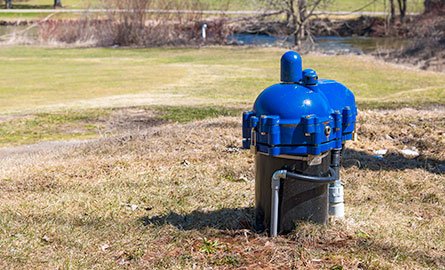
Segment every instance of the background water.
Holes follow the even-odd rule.
[[[388,50],[398,49],[402,47],[406,44],[406,40],[391,38],[367,37],[348,37],[328,36],[314,38],[314,44],[310,44],[310,46],[319,51],[329,54],[347,54],[345,53],[362,54],[371,53],[380,50]],[[291,47],[294,42],[293,38],[279,37],[261,34],[244,34],[233,34],[228,37],[229,44],[237,45],[258,46],[282,46]],[[38,27],[22,26],[0,26],[0,41],[7,41],[16,34],[23,36],[31,40],[37,38],[38,34]]]
[[[314,37],[314,48],[325,53],[331,54],[348,53],[358,54],[371,53],[380,50],[388,50],[399,49],[406,44],[406,40],[391,38],[369,37],[348,37],[328,36]],[[228,37],[230,43],[240,45],[263,46],[292,46],[294,42],[293,38],[279,37],[261,34],[234,34]]]

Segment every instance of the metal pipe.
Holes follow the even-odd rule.
[[[337,179],[334,169],[329,168],[330,176],[326,177],[310,176],[289,172],[286,170],[276,170],[272,176],[271,185],[272,196],[271,201],[271,211],[270,234],[271,237],[276,237],[278,233],[279,204],[279,192],[281,183],[281,179],[289,179],[310,182],[314,183],[325,184],[333,182]]]
[[[286,173],[286,178],[294,180],[303,181],[307,182],[323,184],[326,183],[331,183],[337,180],[337,176],[335,170],[331,168],[329,168],[330,177],[329,175],[328,177],[312,176],[305,175],[289,172]]]
[[[275,171],[272,177],[271,186],[272,190],[271,211],[270,237],[275,237],[277,236],[278,228],[278,224],[279,204],[279,200],[280,180],[286,178],[286,175],[287,171],[285,170],[279,170]]]
[[[344,192],[342,183],[340,179],[340,169],[342,149],[333,149],[332,152],[332,162],[331,167],[335,172],[337,178],[335,182],[329,184],[329,215],[335,218],[341,219],[345,217],[344,204]]]
[[[204,41],[206,40],[207,36],[207,31],[206,31],[208,27],[209,26],[205,23],[204,23],[201,28],[201,36]]]

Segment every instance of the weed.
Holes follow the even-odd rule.
[[[359,230],[356,232],[356,236],[360,239],[369,239],[371,238],[369,234],[361,230]]]
[[[206,238],[205,237],[202,241],[202,244],[200,248],[200,252],[207,254],[213,254],[217,252],[217,251],[220,247],[218,240],[213,241]]]

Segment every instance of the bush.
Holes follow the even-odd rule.
[[[184,1],[176,1],[157,3],[151,0],[107,0],[105,6],[106,14],[94,15],[88,15],[78,20],[50,20],[41,24],[39,34],[40,39],[45,42],[83,43],[95,46],[135,46],[146,47],[161,46],[196,45],[204,42],[201,37],[201,27],[205,22],[208,26],[206,44],[223,44],[230,32],[223,19],[215,19],[211,21],[204,21],[201,11],[203,7],[200,3],[194,0]],[[154,13],[146,11],[153,7],[162,11]],[[177,12],[168,13],[164,10],[176,10]],[[180,12],[184,10],[193,10],[193,12]]]

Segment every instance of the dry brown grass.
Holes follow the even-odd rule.
[[[191,46],[217,44],[226,44],[226,38],[231,32],[230,28],[226,25],[224,17],[210,19],[204,17],[201,11],[206,8],[201,1],[193,0],[164,0],[160,1],[154,0],[106,0],[101,2],[106,11],[102,14],[90,14],[86,12],[79,20],[61,20],[57,19],[44,21],[39,26],[39,39],[44,44],[74,44],[80,46],[95,46],[99,47],[120,46],[154,47],[165,46]],[[203,23],[207,23],[209,27],[206,40],[201,39],[201,27]],[[172,10],[179,11],[172,13],[146,13],[149,9]],[[180,10],[192,10],[195,12],[185,13]]]
[[[197,268],[286,269],[293,268],[318,269],[322,268],[341,269],[439,269],[445,267],[444,158],[444,109],[432,112],[405,109],[400,111],[368,111],[360,113],[360,141],[349,145],[342,172],[346,187],[347,217],[345,221],[325,227],[302,223],[291,235],[271,239],[253,232],[251,227],[254,188],[253,158],[249,152],[239,149],[241,135],[240,118],[226,117],[183,124],[174,124],[153,122],[153,115],[127,109],[113,115],[108,137],[75,145],[62,145],[31,151],[2,152],[0,158],[0,268],[31,269],[121,269],[186,269]],[[409,160],[400,156],[397,151],[406,146],[416,146],[422,155],[417,159]],[[374,159],[372,151],[384,147],[391,150],[384,160]]]

